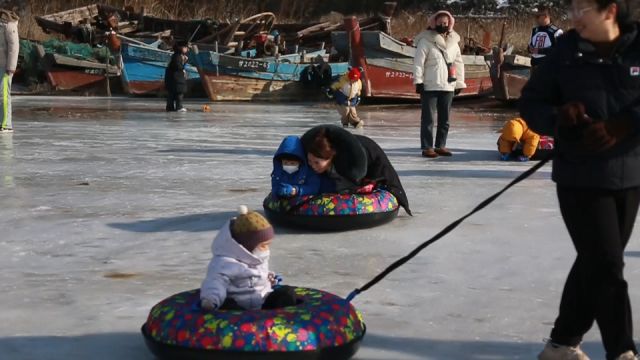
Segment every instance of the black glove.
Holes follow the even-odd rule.
[[[416,84],[415,87],[415,92],[418,94],[422,94],[420,93],[424,92],[424,84],[420,83],[421,84]]]
[[[612,147],[623,140],[632,132],[633,128],[631,121],[626,119],[622,120],[614,120],[605,122],[601,121],[595,122],[585,127],[583,137],[586,148],[591,151],[596,152],[604,151]]]
[[[458,88],[454,90],[454,95],[456,95],[456,96],[460,94],[462,90],[463,89]]]
[[[558,126],[563,127],[574,127],[580,125],[587,124],[591,122],[586,115],[584,106],[582,103],[573,101],[565,104],[558,109]]]
[[[580,102],[572,101],[558,108],[557,115],[556,136],[568,142],[577,143],[582,142],[585,128],[594,121],[588,116],[586,114],[584,105]]]

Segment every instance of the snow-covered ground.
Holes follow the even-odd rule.
[[[284,135],[301,134],[313,125],[337,121],[336,111],[328,105],[214,104],[210,113],[198,111],[202,104],[191,103],[187,114],[166,114],[161,100],[131,99],[15,97],[14,106],[15,134],[0,137],[0,359],[152,359],[138,331],[153,304],[176,292],[198,287],[210,256],[209,247],[218,227],[244,203],[257,210],[268,192],[272,155]],[[503,197],[353,302],[362,313],[369,329],[357,359],[532,359],[541,348],[556,315],[561,289],[575,253],[559,214],[548,165],[530,179],[506,193]],[[404,214],[388,225],[367,230],[325,234],[278,229],[272,252],[272,267],[283,275],[287,283],[315,287],[344,296],[494,192],[532,164],[497,162],[496,131],[510,112],[483,109],[471,103],[457,103],[448,144],[456,156],[429,161],[419,156],[419,107],[363,107],[360,111],[368,126],[360,132],[377,140],[388,153],[405,186],[415,217]],[[640,325],[640,233],[636,231],[626,254],[626,271],[636,316],[633,323]],[[604,357],[596,327],[587,336],[584,347],[594,360]]]

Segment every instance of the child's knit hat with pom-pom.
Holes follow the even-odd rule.
[[[239,208],[239,215],[231,221],[230,229],[232,237],[241,245],[251,252],[261,243],[270,240],[274,237],[274,230],[271,224],[260,214],[254,211],[249,211],[245,205],[241,205]]]

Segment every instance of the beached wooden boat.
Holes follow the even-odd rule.
[[[531,72],[531,58],[518,55],[503,55],[501,49],[495,48],[493,55],[487,56],[492,59],[491,74],[495,98],[504,101],[513,101],[519,99],[522,89],[528,80]]]
[[[177,20],[160,18],[144,15],[144,8],[139,13],[134,12],[132,7],[127,7],[123,9],[101,4],[93,4],[56,13],[35,17],[37,23],[45,33],[58,33],[63,35],[67,38],[75,41],[95,44],[103,41],[106,31],[112,30],[121,35],[140,37],[158,37],[164,33],[169,34],[178,40],[189,40],[196,41],[224,28],[230,24],[217,22],[209,19],[195,20]]]
[[[120,70],[117,66],[91,61],[77,59],[70,56],[55,53],[47,52],[41,44],[37,44],[36,49],[51,87],[55,90],[63,90],[93,92],[93,91],[110,93],[111,86],[106,83],[111,80],[120,76]]]
[[[250,100],[281,101],[306,101],[323,99],[319,88],[306,86],[301,80],[301,76],[307,68],[318,61],[318,57],[322,58],[326,66],[330,66],[332,75],[337,76],[345,73],[348,68],[348,63],[326,63],[328,56],[325,50],[314,51],[263,58],[250,58],[220,54],[214,51],[200,51],[196,46],[195,51],[195,61],[206,92],[209,98],[214,101],[246,101]]]
[[[126,93],[134,95],[159,95],[165,93],[164,82],[165,70],[170,60],[172,53],[171,51],[162,50],[142,43],[136,43],[124,41],[121,47],[122,74],[121,77],[124,90]],[[205,96],[205,95],[197,68],[191,65],[186,65],[187,76],[188,96],[196,97]]]
[[[230,25],[226,23],[221,23],[210,19],[182,20],[166,19],[143,15],[137,23],[136,30],[126,35],[129,37],[156,37],[160,34],[165,32],[171,35],[175,39],[179,41],[187,41],[198,42],[214,33],[221,31]]]
[[[324,22],[319,23],[299,24],[274,24],[273,28],[282,34],[287,43],[297,44],[301,46],[310,47],[319,46],[323,44],[329,49],[332,39],[331,34],[336,31],[345,31],[344,23]],[[389,24],[386,17],[382,16],[375,16],[359,20],[360,30],[375,31],[387,31]]]
[[[42,29],[46,33],[56,33],[64,35],[68,39],[72,39],[78,42],[84,42],[94,44],[101,42],[103,39],[106,31],[111,29],[122,33],[126,33],[135,30],[137,22],[142,15],[135,13],[130,9],[123,9],[101,4],[92,4],[94,5],[85,6],[42,16],[35,16],[36,22]]]
[[[358,20],[354,17],[345,19],[346,32],[332,32],[332,38],[333,44],[337,51],[350,59],[351,65],[364,68],[363,82],[365,96],[372,98],[394,98],[419,99],[419,95],[415,93],[415,87],[413,83],[413,60],[416,48],[400,41],[381,31],[360,31]],[[489,66],[483,55],[462,55],[465,67],[465,81],[468,87],[462,90],[458,97],[485,95],[491,94],[492,86],[489,70]]]

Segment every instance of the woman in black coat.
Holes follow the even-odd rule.
[[[558,358],[589,359],[579,348],[582,336],[597,322],[608,359],[635,359],[637,350],[633,340],[632,317],[627,285],[623,275],[624,251],[630,237],[640,202],[640,43],[639,26],[629,18],[631,0],[573,0],[570,12],[575,28],[559,38],[557,47],[533,73],[520,98],[520,113],[535,132],[546,135],[555,135],[556,155],[553,164],[552,178],[556,182],[560,211],[578,254],[565,284],[558,315],[548,343],[538,359],[554,359]]]
[[[399,203],[409,215],[411,215],[408,200],[397,173],[384,152],[376,142],[369,138],[361,135],[354,135],[340,127],[332,125],[321,125],[308,130],[301,139],[308,157],[309,165],[318,173],[325,173],[332,180],[330,186],[323,186],[320,192],[369,192],[378,186],[384,187],[395,196]]]
[[[187,45],[183,43],[177,43],[174,47],[174,52],[168,65],[165,71],[165,87],[167,91],[167,100],[166,111],[176,111],[185,112],[186,110],[182,105],[183,96],[187,89],[187,80],[185,67],[188,61],[187,53],[188,49]]]

